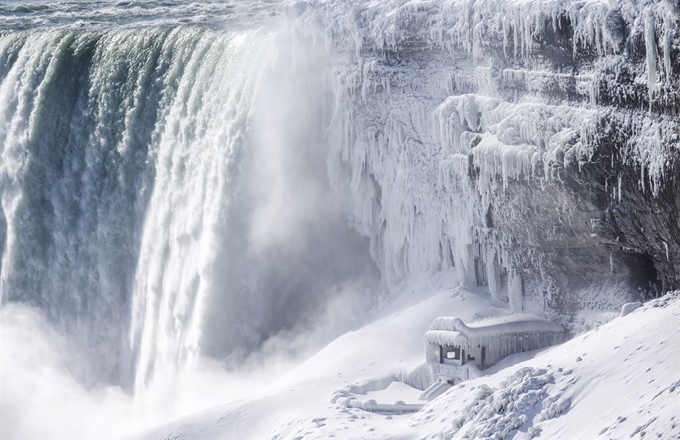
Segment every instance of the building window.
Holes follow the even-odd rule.
[[[467,360],[470,361],[474,361],[475,359],[475,357],[469,354],[467,356]]]
[[[442,346],[442,360],[460,360],[461,358],[461,351],[460,347]]]

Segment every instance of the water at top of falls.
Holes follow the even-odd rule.
[[[143,0],[99,1],[94,0],[72,1],[40,0],[21,2],[0,0],[0,32],[50,27],[59,27],[75,29],[100,30],[111,28],[161,26],[168,27],[182,25],[202,25],[214,28],[247,28],[264,22],[281,11],[280,0],[209,0],[205,1],[173,0],[163,1]]]

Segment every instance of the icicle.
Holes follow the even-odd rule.
[[[494,250],[490,250],[487,255],[487,262],[486,266],[487,270],[487,279],[490,291],[491,297],[493,303],[497,304],[501,302],[501,289],[500,270],[500,266]]]
[[[650,103],[650,108],[653,99],[653,95],[657,92],[657,49],[655,35],[655,18],[652,12],[648,12],[645,24],[645,33],[646,55],[648,74],[648,87]]]
[[[503,48],[504,55],[507,59],[507,53],[508,37],[509,29],[508,20],[507,16],[503,16]]]
[[[512,268],[508,291],[509,295],[510,305],[510,309],[514,312],[518,312],[523,310],[523,284],[521,275]]]
[[[518,36],[519,30],[519,25],[517,21],[517,13],[513,15],[513,45],[514,57],[517,58],[518,49],[519,43],[519,34]]]
[[[675,29],[675,22],[670,12],[666,14],[664,21],[664,69],[665,77],[666,81],[669,81],[672,70],[671,61],[672,39],[673,34]]]

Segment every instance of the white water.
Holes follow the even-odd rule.
[[[266,24],[246,30],[220,30],[204,27],[169,27],[167,18],[164,24],[80,32],[53,25],[42,30],[0,34],[0,221],[3,359],[2,405],[5,409],[2,424],[6,436],[39,438],[60,431],[66,436],[86,436],[107,426],[113,436],[191,411],[243,397],[354,325],[373,300],[378,278],[368,252],[368,243],[349,228],[343,208],[331,192],[326,175],[325,129],[331,114],[323,52],[306,47],[302,58],[282,35]],[[46,416],[61,400],[44,395],[30,396],[30,389],[48,387],[44,393],[67,396],[60,418]],[[84,412],[93,422],[77,423],[71,418]],[[30,345],[12,336],[31,335]],[[30,422],[36,419],[46,420],[41,428]],[[19,302],[33,309],[17,308]]]

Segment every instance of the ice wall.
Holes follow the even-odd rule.
[[[614,309],[630,297],[652,295],[656,288],[677,288],[680,231],[677,219],[677,164],[678,60],[677,7],[673,2],[507,1],[405,1],[297,2],[286,8],[291,30],[302,42],[312,38],[333,54],[335,113],[330,129],[329,176],[340,193],[349,195],[354,226],[371,239],[373,255],[391,285],[407,276],[454,266],[466,284],[489,285],[495,300],[508,302],[512,309],[571,314],[584,308]],[[609,298],[587,299],[584,290],[614,287]]]

